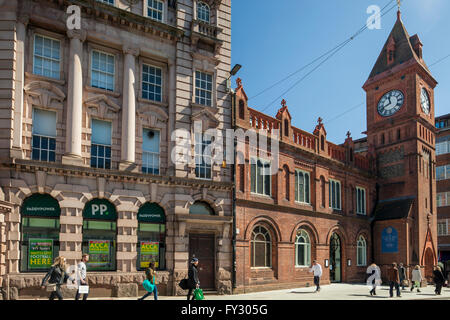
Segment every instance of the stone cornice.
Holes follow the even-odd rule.
[[[110,181],[124,182],[128,183],[132,182],[139,183],[153,183],[174,186],[185,186],[191,188],[206,188],[212,190],[232,191],[233,186],[231,182],[219,182],[207,180],[200,180],[187,178],[183,178],[171,176],[155,175],[144,174],[142,173],[125,172],[117,170],[97,169],[89,167],[85,167],[65,165],[58,163],[48,163],[30,160],[20,159],[14,159],[14,163],[2,163],[0,167],[7,167],[11,169],[23,172],[30,172],[34,173],[40,171],[63,176],[90,177],[95,178],[99,177],[108,179]]]
[[[86,40],[86,31],[84,30],[77,30],[73,29],[75,30],[68,30],[67,33],[68,38],[73,39],[77,39],[83,42]]]

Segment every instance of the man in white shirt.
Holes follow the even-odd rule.
[[[82,259],[80,263],[78,265],[78,286],[83,285],[87,285],[87,275],[86,264],[89,260],[89,255],[85,253],[85,254],[82,255]],[[78,289],[75,298],[75,300],[79,300],[80,294]],[[87,300],[88,294],[86,293],[84,294],[83,295],[83,300]]]
[[[320,278],[322,275],[322,268],[320,264],[315,260],[314,260],[312,265],[309,271],[312,272],[313,272],[314,278],[314,283],[316,286],[316,291],[314,292],[319,292],[320,290]]]

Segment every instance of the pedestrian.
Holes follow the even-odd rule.
[[[154,287],[153,292],[148,292],[142,297],[137,300],[143,300],[147,297],[154,293],[154,300],[158,300],[158,296],[156,282],[156,278],[155,263],[153,262],[151,262],[145,272],[147,279],[150,283],[154,285]]]
[[[436,295],[441,295],[442,286],[444,285],[445,281],[445,279],[442,272],[440,267],[439,266],[435,266],[434,268],[433,275],[433,279],[435,283],[436,287],[435,291]]]
[[[43,279],[41,286],[44,290],[47,287],[52,288],[51,293],[48,300],[54,300],[55,296],[60,300],[64,300],[60,290],[61,285],[66,282],[70,278],[66,271],[66,258],[60,256],[55,259],[54,264],[52,264],[51,268]],[[47,279],[49,284],[46,285]]]
[[[391,268],[388,269],[388,278],[390,289],[390,296],[392,299],[393,295],[393,289],[395,286],[397,297],[401,297],[399,282],[400,281],[399,276],[399,272],[397,266],[398,265],[394,262],[391,267]]]
[[[190,299],[191,295],[193,292],[193,290],[198,289],[200,286],[200,282],[198,276],[198,264],[199,262],[197,258],[193,258],[191,261],[190,266],[188,272],[188,286],[189,290],[187,296],[187,300],[194,300],[195,295],[192,295],[192,299]]]
[[[399,274],[400,285],[402,288],[402,290],[405,290],[406,275],[406,271],[403,265],[403,263],[399,263],[399,268],[398,266]]]
[[[368,274],[367,284],[371,286],[372,288],[369,292],[371,296],[374,295],[376,296],[376,287],[381,284],[381,272],[379,267],[373,262],[367,269],[366,273]]]
[[[411,292],[413,291],[416,286],[417,288],[417,292],[421,292],[420,290],[420,286],[423,279],[420,269],[420,265],[416,265],[412,272],[412,276],[411,281],[412,283],[411,288]]]
[[[313,264],[310,269],[309,272],[312,272],[314,276],[314,283],[316,286],[316,291],[314,292],[319,292],[320,290],[320,279],[322,275],[322,268],[320,264],[315,260],[314,259]]]
[[[87,281],[87,269],[86,264],[89,260],[89,255],[85,253],[83,255],[82,253],[82,258],[77,267],[78,267],[78,279],[77,283],[78,287],[77,292],[75,298],[75,300],[79,300],[80,296],[79,287],[81,285],[85,286],[88,284]],[[83,300],[87,300],[88,294],[89,293],[84,293],[83,296]]]

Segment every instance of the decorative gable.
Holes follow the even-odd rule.
[[[110,119],[115,117],[121,108],[109,98],[105,95],[97,95],[93,97],[87,99],[83,102],[87,108],[87,112],[92,116],[96,116],[100,118],[108,118]]]
[[[220,122],[216,118],[214,114],[205,108],[193,114],[192,113],[191,120],[192,122],[199,121],[201,121],[203,130],[205,130],[209,128],[216,128],[218,127]]]
[[[62,109],[64,100],[66,96],[61,90],[50,82],[42,81],[34,81],[24,86],[25,96],[27,103],[31,106],[38,106],[51,109]]]

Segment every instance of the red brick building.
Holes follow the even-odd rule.
[[[438,233],[438,247],[439,259],[446,267],[446,272],[450,271],[450,113],[436,118],[436,127],[437,131],[436,142],[436,174],[437,196]]]
[[[317,260],[323,267],[322,283],[337,282],[364,282],[366,269],[372,260],[382,267],[382,273],[386,274],[386,267],[394,261],[410,266],[421,264],[428,276],[437,260],[435,183],[434,88],[437,84],[422,58],[422,44],[417,35],[410,38],[401,20],[399,13],[397,22],[392,30],[368,79],[363,87],[367,94],[367,138],[353,141],[349,132],[344,143],[339,146],[328,141],[325,125],[320,117],[313,133],[292,126],[292,119],[285,101],[274,118],[249,107],[247,96],[239,79],[235,94],[235,127],[247,130],[252,128],[271,138],[274,128],[279,130],[279,156],[278,167],[274,175],[266,175],[262,170],[272,165],[270,158],[261,152],[261,146],[253,148],[248,144],[251,139],[245,139],[244,163],[236,165],[236,293],[312,285],[312,275],[308,272],[312,260]]]

